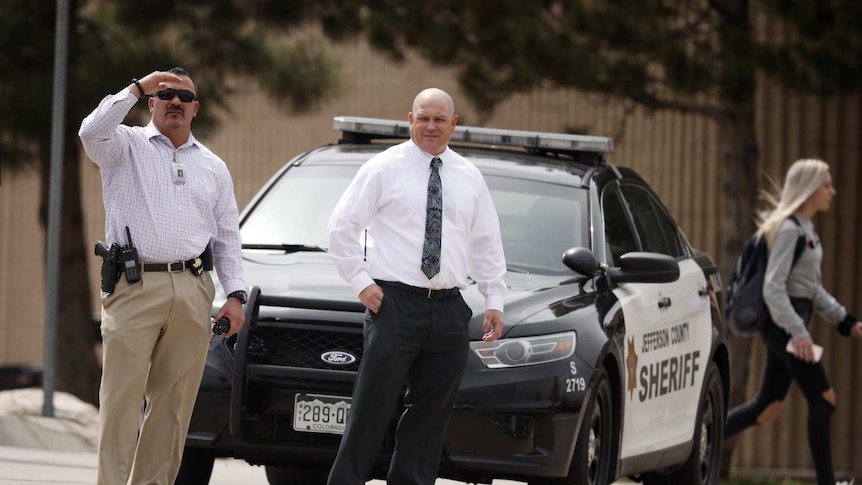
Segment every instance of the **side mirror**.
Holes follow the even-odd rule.
[[[562,262],[569,268],[578,273],[593,278],[599,271],[600,265],[595,255],[589,249],[581,247],[569,248],[563,255]]]
[[[608,274],[611,280],[615,283],[633,282],[638,283],[666,283],[678,280],[680,272],[677,260],[670,256],[658,253],[640,252],[632,252],[622,255],[619,259],[619,267],[611,268]]]

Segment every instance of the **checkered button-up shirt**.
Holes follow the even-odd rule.
[[[101,170],[103,195],[106,217],[106,243],[128,244],[126,230],[128,226],[142,262],[173,262],[197,258],[211,242],[215,269],[226,293],[244,289],[241,258],[241,241],[238,224],[238,213],[231,176],[224,162],[191,135],[184,144],[176,148],[151,122],[145,127],[132,127],[120,124],[138,99],[126,89],[118,93],[105,97],[94,111],[83,120],[79,133],[87,155]],[[182,183],[178,183],[175,174],[182,170]]]

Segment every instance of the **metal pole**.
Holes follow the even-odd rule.
[[[49,211],[47,233],[46,301],[43,382],[44,398],[42,416],[54,417],[53,399],[55,380],[57,335],[57,316],[59,277],[59,254],[62,207],[63,174],[64,166],[63,151],[64,146],[66,78],[67,73],[69,6],[67,0],[57,0],[53,97],[49,197]]]

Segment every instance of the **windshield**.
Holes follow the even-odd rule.
[[[570,273],[561,260],[563,252],[570,247],[590,247],[587,216],[587,191],[580,188],[508,177],[485,175],[499,216],[504,249],[508,268],[513,271],[543,273]],[[244,220],[241,230],[244,245],[279,247],[283,245],[327,248],[327,225],[331,213],[359,166],[337,165],[292,166],[258,202]]]
[[[316,165],[312,166],[294,166],[283,175],[258,202],[244,220],[241,229],[243,245],[280,245],[285,244],[324,248],[328,246],[327,224],[332,211],[357,170],[359,166],[341,165]]]

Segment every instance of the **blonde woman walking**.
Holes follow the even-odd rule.
[[[808,438],[818,485],[839,485],[848,482],[836,482],[832,463],[830,419],[835,409],[836,398],[819,357],[822,349],[815,344],[808,327],[812,313],[816,311],[846,336],[862,339],[862,323],[822,287],[821,278],[822,246],[811,219],[819,212],[828,210],[836,191],[826,162],[814,159],[803,159],[795,162],[789,170],[778,202],[768,193],[763,195],[774,209],[759,223],[758,236],[766,238],[769,254],[763,290],[763,296],[771,317],[761,332],[762,339],[768,350],[759,389],[754,399],[729,411],[725,437],[730,437],[752,425],[768,423],[778,418],[791,383],[796,380],[808,403]],[[805,237],[805,247],[796,264],[792,263],[797,242],[800,237]]]

